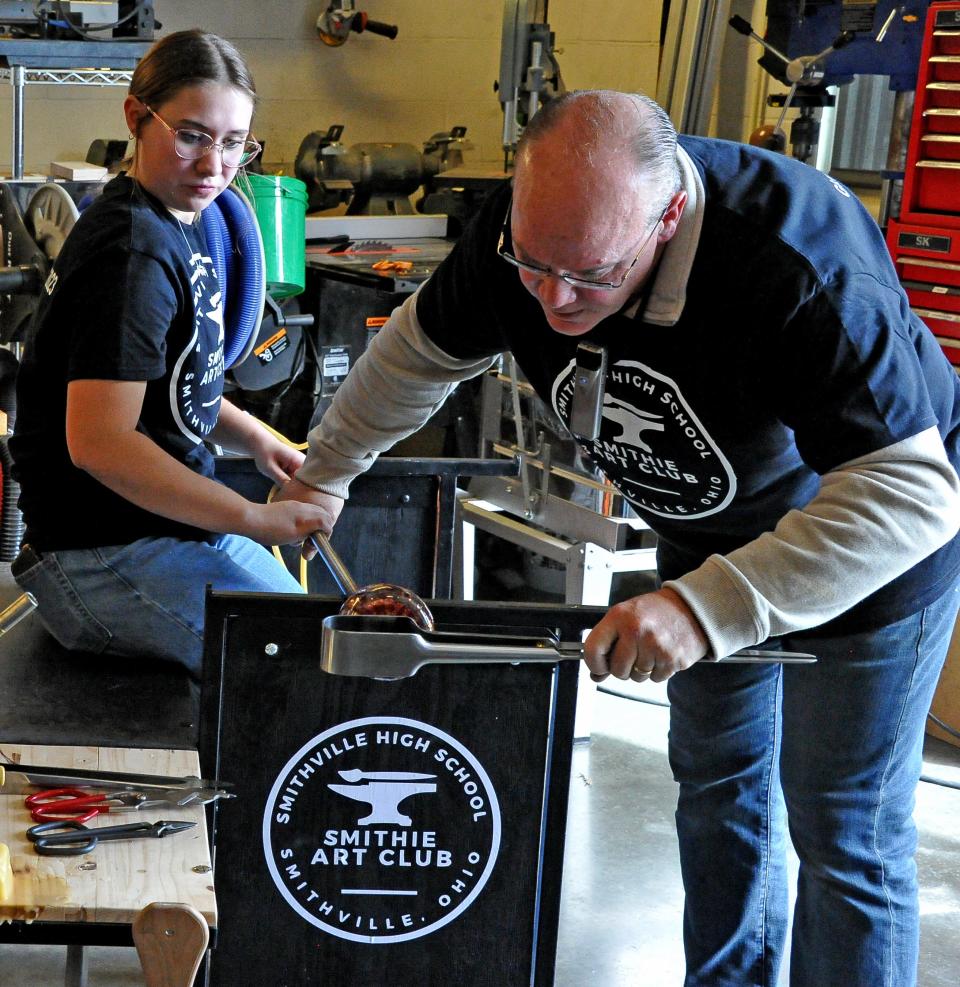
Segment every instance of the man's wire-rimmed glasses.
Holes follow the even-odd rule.
[[[220,151],[222,165],[233,168],[240,167],[248,163],[262,150],[262,146],[253,139],[226,138],[221,142],[217,142],[209,135],[203,132],[190,129],[172,127],[147,104],[143,104],[150,114],[173,136],[175,153],[182,159],[189,160],[199,159],[214,149]]]
[[[639,260],[650,239],[661,224],[669,206],[665,207],[653,227],[644,239],[635,255],[620,277],[614,280],[600,279],[592,279],[554,271],[550,268],[519,259],[512,251],[512,243],[510,229],[512,202],[508,207],[497,245],[497,253],[502,259],[520,270],[539,277],[555,277],[572,286],[592,290],[614,290],[621,287]]]

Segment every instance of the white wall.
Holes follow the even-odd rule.
[[[266,162],[291,172],[298,144],[307,133],[338,123],[345,125],[343,142],[394,141],[420,145],[435,132],[465,124],[475,149],[467,156],[467,165],[489,165],[501,162],[501,110],[492,86],[499,70],[503,4],[498,0],[371,0],[357,4],[374,19],[399,25],[399,37],[393,41],[368,34],[354,35],[340,48],[328,48],[318,40],[314,26],[327,1],[239,0],[200,3],[196,0],[156,0],[156,15],[163,25],[161,34],[198,25],[234,40],[249,61],[261,98],[255,134],[267,144]],[[655,0],[550,0],[549,15],[567,88],[607,87],[656,93],[661,4]],[[120,110],[125,89],[27,86],[25,104],[25,169],[45,173],[52,159],[82,159],[92,138],[127,138]],[[12,151],[10,91],[0,104],[0,170],[9,170]]]

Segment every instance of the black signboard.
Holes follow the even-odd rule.
[[[495,987],[552,984],[553,979],[578,663],[570,660],[539,664],[430,664],[409,678],[391,681],[330,675],[320,669],[321,623],[339,607],[333,599],[209,593],[200,755],[204,771],[234,784],[237,798],[218,805],[212,828],[220,928],[208,975],[215,986],[243,984],[401,987],[446,983]],[[596,608],[430,602],[439,626],[546,627],[567,641],[597,621]]]

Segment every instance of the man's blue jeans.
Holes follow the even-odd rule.
[[[686,987],[774,987],[788,931],[785,821],[801,864],[791,938],[791,987],[910,987],[916,983],[919,929],[914,798],[921,768],[924,725],[960,605],[960,586],[956,586],[924,611],[878,630],[848,636],[781,638],[783,649],[813,652],[819,663],[794,667],[700,664],[670,679],[670,762],[680,789],[676,819],[685,892],[684,937],[687,967]]]
[[[269,551],[249,539],[236,535],[219,535],[213,544],[169,538],[146,538],[127,545],[44,553],[40,562],[16,577],[19,585],[37,597],[39,618],[65,648],[106,654],[153,657],[179,663],[199,677],[202,659],[205,589],[209,582],[215,589],[255,592],[303,593],[300,584]]]

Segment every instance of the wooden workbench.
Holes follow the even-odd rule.
[[[163,819],[196,821],[196,828],[159,839],[142,839],[104,843],[83,856],[37,856],[25,834],[33,823],[21,795],[0,795],[0,840],[9,847],[14,878],[12,895],[0,904],[0,922],[79,923],[90,926],[131,926],[148,985],[192,982],[192,975],[181,974],[181,953],[188,944],[194,953],[202,940],[201,957],[207,941],[207,927],[216,927],[217,913],[204,809],[200,806],[111,813],[87,824],[92,827]],[[176,776],[199,776],[199,762],[195,751],[37,746],[0,743],[0,762]],[[78,927],[76,941],[84,942],[83,929]]]

